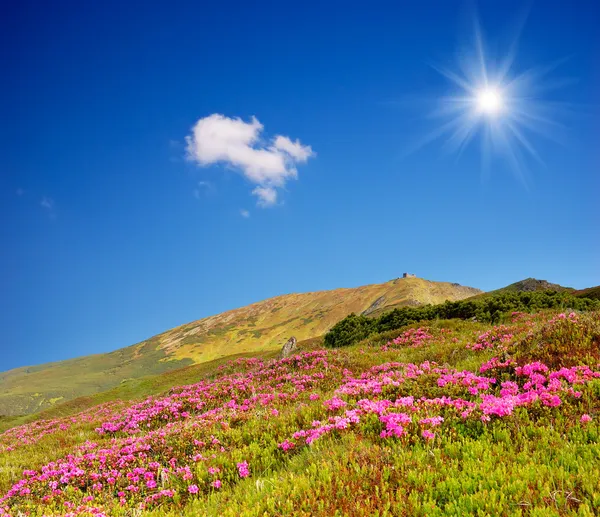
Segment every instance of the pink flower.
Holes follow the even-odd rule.
[[[379,417],[380,421],[386,425],[386,429],[380,432],[380,437],[384,438],[391,437],[400,437],[406,434],[406,432],[403,426],[410,424],[412,420],[410,416],[404,413],[391,413]]]
[[[327,400],[323,403],[326,408],[333,411],[343,407],[347,405],[347,403],[341,399],[337,397],[333,397],[332,399]]]
[[[434,437],[435,439],[435,433],[432,432],[428,430],[423,430],[421,434],[422,434],[423,437],[429,440],[432,440]]]
[[[587,423],[591,421],[592,419],[592,417],[588,414],[583,414],[580,419],[580,421],[583,425],[583,423]]]
[[[389,342],[383,347],[384,351],[395,345],[406,345],[414,347],[419,347],[434,337],[428,332],[426,328],[418,328],[416,329],[409,329],[395,339]]]
[[[286,439],[282,443],[278,444],[278,447],[285,451],[287,451],[295,447],[295,443],[290,441]]]
[[[248,463],[246,461],[238,463],[237,462],[237,466],[239,474],[241,478],[245,478],[249,476],[250,472],[249,471]]]
[[[194,494],[198,493],[199,490],[197,485],[193,484],[189,486],[188,487],[188,491],[190,494]]]
[[[212,481],[211,486],[212,486],[216,489],[220,489],[222,484],[221,485],[221,481],[219,479]]]
[[[429,425],[434,426],[432,427],[439,426],[444,420],[444,418],[440,416],[434,416],[436,417],[425,418],[420,420],[418,424],[425,425]]]

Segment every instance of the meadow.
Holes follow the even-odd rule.
[[[297,355],[286,358],[240,357],[200,370],[186,370],[184,386],[154,386],[154,394],[144,397],[140,385],[130,401],[107,396],[100,405],[72,405],[58,418],[36,420],[7,430],[0,435],[0,516],[32,515],[160,516],[367,515],[386,516],[489,515],[512,516],[592,516],[600,513],[600,311],[543,310],[531,314],[516,311],[494,319],[496,324],[467,320],[432,320],[372,334],[351,345],[326,349],[320,339],[304,344]]]
[[[121,387],[123,381],[133,385],[140,378],[179,370],[186,366],[211,362],[239,354],[262,355],[278,351],[291,334],[302,340],[322,335],[341,319],[353,312],[362,313],[369,310],[377,299],[378,311],[404,305],[434,304],[446,300],[459,300],[481,292],[476,289],[444,282],[433,282],[418,278],[409,278],[358,287],[283,295],[182,325],[133,345],[110,352],[33,366],[23,367],[0,373],[0,415],[15,418],[49,409],[74,399]],[[88,336],[82,335],[78,338],[84,343]]]

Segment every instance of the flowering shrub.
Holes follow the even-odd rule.
[[[387,345],[395,357],[422,359],[389,362],[390,355],[379,348],[308,352],[276,361],[238,360],[225,364],[214,378],[171,389],[168,393],[126,405],[117,403],[96,407],[70,418],[36,422],[0,434],[0,480],[5,488],[0,498],[0,517],[19,515],[160,515],[163,511],[191,515],[211,514],[210,501],[221,501],[220,514],[242,515],[239,504],[247,504],[248,515],[294,513],[306,498],[319,497],[305,514],[331,515],[344,502],[331,493],[331,483],[342,480],[336,491],[359,505],[357,494],[372,484],[378,487],[371,506],[360,507],[363,514],[372,514],[393,503],[407,515],[437,515],[427,501],[436,501],[450,513],[506,514],[526,496],[510,487],[527,483],[510,482],[492,508],[490,499],[462,501],[463,493],[433,492],[430,462],[445,457],[432,471],[442,470],[456,458],[468,461],[470,446],[484,459],[491,448],[521,440],[519,447],[534,450],[539,441],[545,451],[555,450],[544,441],[553,432],[552,443],[573,439],[578,455],[593,455],[600,437],[596,416],[600,410],[600,364],[590,350],[597,337],[598,313],[586,315],[566,314],[519,317],[514,324],[477,331],[477,347],[468,352],[453,330],[421,327],[405,331]],[[571,507],[585,516],[600,511],[600,501],[594,500],[594,460],[579,464],[575,480],[578,503],[568,500],[560,512],[568,514]],[[311,466],[289,476],[308,476],[304,490],[286,484],[286,470],[294,456],[302,456]],[[326,468],[310,451],[333,451],[339,443],[337,474],[325,478]],[[257,499],[236,504],[234,485],[250,478],[251,491],[243,496]],[[556,503],[545,503],[548,494],[542,481],[527,496],[552,509]],[[81,443],[60,445],[60,438],[75,432],[88,438]],[[436,357],[458,358],[454,366],[421,358]],[[508,470],[514,451],[496,458]],[[397,458],[403,458],[402,475],[389,470]],[[555,358],[554,349],[565,350],[565,357],[548,362],[543,357]],[[467,491],[485,481],[465,482],[458,486]],[[513,476],[518,476],[529,459],[522,458]],[[463,339],[473,335],[473,327],[464,326]],[[391,500],[403,492],[416,499]],[[46,457],[36,456],[39,446],[46,446]],[[530,459],[536,470],[543,458]],[[486,464],[484,480],[495,466]],[[452,508],[452,502],[461,501],[460,511]],[[462,467],[451,476],[464,476]],[[10,468],[23,464],[18,473]]]
[[[68,431],[75,425],[79,425],[82,423],[99,423],[119,409],[123,404],[116,402],[110,402],[93,408],[80,413],[75,417],[67,417],[58,419],[37,421],[9,429],[0,435],[0,453],[4,452],[8,452],[27,445],[34,445],[45,437],[57,433]]]
[[[507,350],[507,344],[510,343],[514,336],[510,329],[502,324],[498,326],[494,326],[491,330],[485,332],[479,336],[474,344],[468,344],[467,348],[474,351],[494,348],[502,350]]]
[[[428,329],[419,327],[415,329],[410,329],[404,332],[396,338],[388,342],[383,348],[383,350],[387,350],[391,348],[396,348],[405,346],[420,347],[433,339],[433,335],[429,333]]]
[[[590,364],[600,364],[600,318],[597,312],[579,315],[571,311],[571,313],[561,313],[544,322],[541,328],[535,332],[531,331],[521,343],[519,349],[514,352],[518,362],[525,362],[538,359],[551,367],[570,366],[586,362]],[[578,346],[573,346],[574,342]]]
[[[249,476],[250,474],[248,464],[245,460],[244,462],[238,463],[237,464],[238,472],[241,478],[245,478]]]
[[[560,406],[564,397],[581,398],[581,392],[574,390],[573,386],[585,384],[600,377],[600,371],[595,371],[586,366],[563,368],[558,371],[550,371],[546,365],[536,362],[513,368],[514,376],[521,379],[520,383],[508,381],[502,383],[499,391],[494,378],[478,376],[469,371],[457,371],[439,367],[433,363],[427,362],[420,365],[396,363],[389,363],[375,367],[358,378],[347,379],[336,392],[348,396],[352,403],[336,403],[335,408],[349,407],[342,416],[330,417],[325,425],[316,420],[312,429],[296,431],[292,438],[297,441],[302,439],[309,445],[323,435],[346,430],[353,424],[359,424],[369,414],[376,414],[383,427],[379,437],[386,438],[422,434],[422,426],[437,427],[449,419],[477,419],[488,423],[491,417],[506,417],[512,415],[516,407],[529,407],[537,405],[555,407]],[[456,387],[451,396],[445,395],[433,398],[425,396],[419,398],[403,397],[392,399],[380,398],[388,386],[421,383],[423,379],[435,379],[439,387]],[[397,408],[406,408],[413,416],[405,412],[397,412]],[[435,410],[442,413],[428,417]],[[427,432],[425,438],[432,438]],[[364,396],[376,397],[371,399]]]

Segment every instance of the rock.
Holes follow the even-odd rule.
[[[297,347],[297,342],[296,338],[292,336],[289,339],[285,344],[282,349],[280,355],[281,359],[289,356],[296,351]]]
[[[385,296],[381,296],[375,300],[366,310],[361,313],[365,316],[375,311],[385,300]]]

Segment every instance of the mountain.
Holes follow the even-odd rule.
[[[506,292],[510,291],[527,292],[552,290],[555,291],[570,291],[572,288],[562,286],[558,284],[554,284],[544,280],[540,280],[533,278],[528,278],[509,285],[499,290],[492,292]]]
[[[433,282],[418,278],[399,278],[385,283],[357,287],[279,296],[180,326],[134,345],[111,352],[29,367],[23,367],[0,373],[0,415],[12,415],[29,414],[65,401],[110,389],[129,379],[135,379],[236,354],[263,352],[278,350],[291,334],[302,340],[322,335],[337,322],[352,312],[374,314],[395,307],[438,303],[464,299],[482,292],[477,289],[444,282]]]
[[[559,292],[566,291],[570,292],[574,291],[573,288],[561,286],[562,285],[551,283],[545,280],[540,280],[533,278],[527,278],[504,287],[491,291],[474,295],[473,298],[479,298],[501,294],[505,293],[518,292],[556,291]]]
[[[600,286],[595,286],[597,287],[592,287],[580,290],[576,290],[572,292],[573,295],[578,297],[595,299],[600,301]]]

